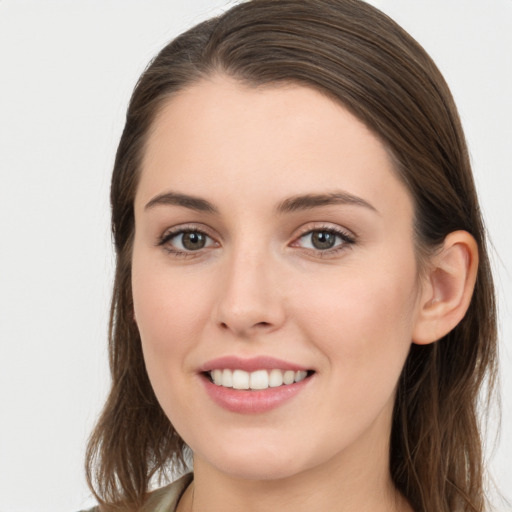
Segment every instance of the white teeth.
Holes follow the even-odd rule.
[[[266,370],[261,370],[250,373],[250,388],[254,390],[258,390],[267,389],[269,386],[269,376]]]
[[[234,370],[233,372],[232,387],[235,389],[249,389],[250,381],[250,374],[242,370]]]
[[[218,385],[222,385],[223,380],[222,375],[223,375],[223,371],[219,369],[216,369],[211,372],[212,379],[214,383]]]
[[[302,381],[307,377],[307,371],[298,371],[274,369],[270,370],[259,370],[252,372],[247,372],[242,370],[216,369],[209,372],[212,380],[216,385],[231,388],[242,390],[265,390],[263,389],[278,387],[282,385],[288,385]]]
[[[305,379],[307,375],[307,371],[296,371],[294,380],[295,382],[299,382]]]
[[[293,383],[295,379],[295,372],[291,371],[285,371],[283,377],[283,382],[285,385],[289,385]]]
[[[222,381],[220,385],[222,385],[225,387],[233,387],[233,380],[232,371],[229,369],[224,369],[222,372]]]
[[[272,387],[278,387],[282,385],[283,383],[283,373],[281,370],[277,369],[272,369],[270,373],[269,380],[269,386]]]

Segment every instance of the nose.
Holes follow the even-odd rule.
[[[269,254],[248,250],[243,252],[234,253],[224,263],[224,267],[220,277],[219,297],[215,313],[215,320],[218,326],[225,331],[229,331],[237,337],[246,339],[279,329],[284,323],[286,316],[283,290],[279,282],[279,271],[277,263]]]

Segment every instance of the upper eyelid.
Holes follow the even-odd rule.
[[[161,240],[166,238],[178,235],[185,232],[196,232],[204,234],[209,237],[215,240],[216,236],[212,232],[212,230],[205,226],[201,224],[181,224],[165,229],[159,238]]]
[[[331,234],[334,234],[336,238],[337,238],[342,242],[337,245],[331,248],[323,249],[316,249],[304,248],[310,250],[314,250],[317,252],[326,252],[334,250],[342,246],[354,244],[355,240],[344,233],[336,231],[331,231]],[[314,230],[307,232],[300,236],[296,238],[294,242],[290,245],[294,246],[298,246],[299,242],[304,238],[312,235],[316,231],[328,231],[326,230]]]
[[[303,236],[312,232],[319,231],[328,231],[345,235],[348,237],[355,239],[357,238],[357,234],[352,230],[337,224],[324,222],[316,223],[318,222],[311,222],[313,223],[308,223],[299,228],[299,233],[295,236],[295,240]]]

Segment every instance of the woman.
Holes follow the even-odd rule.
[[[88,448],[88,477],[103,510],[265,510],[480,511],[485,509],[481,446],[476,407],[480,386],[487,379],[492,389],[496,363],[495,302],[483,228],[462,130],[450,92],[435,65],[414,40],[382,13],[359,0],[252,0],[190,30],[164,48],[140,78],[132,98],[113,173],[111,195],[117,263],[110,336],[111,392]],[[189,447],[194,471],[172,485],[148,495],[150,479],[184,469]]]

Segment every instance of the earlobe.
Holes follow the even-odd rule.
[[[418,313],[413,333],[413,342],[417,344],[428,344],[438,340],[450,332],[463,318],[469,306],[475,285],[478,265],[478,247],[473,237],[467,231],[456,231],[447,235],[440,251],[432,256],[429,269],[421,295]]]

